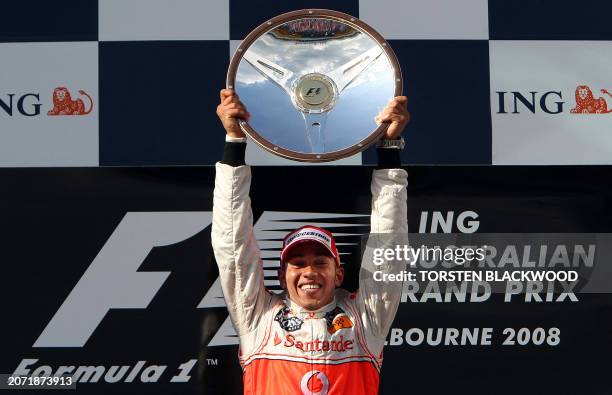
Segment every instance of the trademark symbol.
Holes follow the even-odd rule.
[[[217,366],[218,364],[218,360],[216,358],[214,359],[207,358],[206,361],[208,366]]]

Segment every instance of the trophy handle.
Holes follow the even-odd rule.
[[[335,82],[339,93],[354,80],[371,64],[383,53],[383,49],[378,46],[376,46],[366,51],[357,57],[338,67],[329,73],[326,75]]]
[[[291,88],[289,82],[292,78],[294,74],[293,72],[257,54],[253,50],[249,50],[244,53],[243,58],[264,76],[275,83],[284,90],[287,94],[292,95]]]

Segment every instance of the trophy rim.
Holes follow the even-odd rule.
[[[247,35],[236,50],[231,59],[226,79],[226,88],[234,89],[237,71],[244,54],[254,41],[260,37],[266,32],[289,21],[306,17],[325,17],[345,23],[365,33],[377,42],[388,58],[393,68],[395,85],[394,92],[394,97],[403,95],[403,79],[400,64],[395,53],[385,39],[373,28],[366,23],[351,15],[338,11],[326,9],[302,9],[281,14],[265,21],[258,26]],[[272,144],[261,136],[247,121],[240,120],[239,124],[243,132],[264,149],[276,155],[289,159],[302,162],[329,162],[351,156],[365,150],[383,136],[390,124],[381,124],[364,139],[344,149],[325,153],[305,153],[289,150]]]

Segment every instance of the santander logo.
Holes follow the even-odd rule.
[[[316,339],[304,342],[296,339],[293,335],[287,334],[283,345],[284,347],[297,349],[303,352],[314,352],[327,351],[346,352],[352,350],[354,345],[354,340],[345,340],[344,336],[340,335],[338,340],[324,340]],[[277,336],[275,339],[275,345],[281,344]]]

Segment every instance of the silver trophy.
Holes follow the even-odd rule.
[[[318,162],[337,160],[362,151],[381,137],[388,125],[377,125],[374,118],[387,104],[389,100],[402,93],[402,75],[397,58],[386,41],[368,25],[349,15],[332,10],[310,9],[282,14],[265,22],[250,33],[241,43],[232,59],[227,76],[227,87],[234,89],[251,114],[250,122],[240,121],[241,128],[248,136],[265,149],[280,156],[299,161]]]

